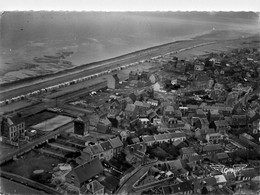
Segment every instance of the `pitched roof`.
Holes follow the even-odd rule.
[[[134,104],[127,104],[126,109],[125,107],[125,111],[134,112],[134,111],[136,107],[136,105]]]
[[[148,135],[144,135],[146,136],[142,136],[143,142],[148,142],[155,141],[155,140],[154,136]]]
[[[90,146],[90,148],[92,152],[94,155],[100,153],[104,151],[100,144],[98,144]]]
[[[123,146],[123,144],[119,137],[116,137],[112,139],[109,139],[109,141],[111,144],[113,148],[117,148]]]
[[[216,124],[214,125],[219,126],[228,126],[229,125],[227,121],[225,120],[218,120],[213,122]]]
[[[222,148],[220,144],[210,144],[212,145],[207,145],[203,147],[203,151],[210,151],[221,150]]]
[[[186,181],[181,183],[180,183],[169,186],[163,187],[164,194],[176,194],[185,192],[189,191],[193,191],[193,187],[191,181]]]
[[[107,151],[112,149],[113,148],[110,142],[108,141],[107,141],[100,143],[100,144],[104,151]]]
[[[180,149],[181,154],[191,154],[195,153],[195,151],[193,147],[185,147]]]
[[[223,153],[217,153],[216,155],[218,160],[222,159],[226,159],[229,158],[228,154],[225,152],[221,152]]]
[[[170,112],[174,112],[174,110],[173,106],[168,105],[167,107],[166,105],[165,111]]]
[[[95,159],[77,167],[72,170],[77,176],[80,183],[82,183],[90,179],[96,175],[101,173],[103,171],[103,167],[99,159],[100,158],[95,158]]]

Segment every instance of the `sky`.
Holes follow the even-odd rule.
[[[37,11],[42,10],[53,11],[51,10],[58,11],[62,10],[65,11],[249,11],[260,12],[260,0],[0,0],[0,11],[12,11],[16,10],[23,11],[33,10]]]

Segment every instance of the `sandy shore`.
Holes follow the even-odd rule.
[[[179,41],[158,46],[134,52],[129,54],[106,60],[99,62],[92,63],[79,66],[70,70],[65,70],[61,72],[54,74],[31,78],[20,81],[7,84],[1,86],[0,91],[0,100],[6,99],[30,92],[36,90],[50,86],[70,80],[88,75],[104,70],[104,67],[111,68],[138,61],[150,58],[157,55],[161,55],[172,51],[176,51],[180,49],[189,47],[203,43],[206,43],[217,39],[214,39],[216,32],[214,36],[209,39],[210,37],[207,33],[207,35],[200,36],[191,40]],[[241,39],[226,40],[224,36],[218,38],[216,43],[184,51],[177,54],[180,58],[192,58],[199,55],[203,55],[211,52],[215,52],[224,51],[231,47],[236,48],[241,46],[242,40],[244,43],[246,39],[241,40]],[[236,36],[241,36],[241,32],[232,38],[239,38]],[[223,33],[221,30],[219,33]]]

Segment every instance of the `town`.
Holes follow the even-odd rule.
[[[186,49],[179,50],[115,68],[39,90],[0,102],[2,106],[15,104],[24,100],[28,106],[14,112],[1,115],[1,178],[13,181],[34,189],[39,193],[60,194],[239,194],[255,194],[260,192],[260,55],[257,42],[242,48],[231,48],[224,52],[217,52],[190,58],[181,58],[175,56]],[[65,94],[59,89],[68,87],[69,92]],[[84,82],[92,83],[87,87]],[[72,89],[78,84],[78,90]],[[98,82],[91,81],[98,78]]]

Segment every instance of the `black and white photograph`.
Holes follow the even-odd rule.
[[[260,0],[0,0],[0,194],[7,195],[139,195],[201,195],[260,195]]]

